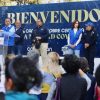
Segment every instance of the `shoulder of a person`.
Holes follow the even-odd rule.
[[[33,32],[38,30],[38,27],[34,27],[36,28],[33,28]]]
[[[11,24],[10,27],[15,28],[15,26]]]
[[[3,26],[2,29],[3,29],[7,26]]]
[[[48,72],[49,74],[48,66],[45,66],[40,69],[44,71],[44,72]]]
[[[72,28],[68,31],[71,32],[73,31],[73,28]]]
[[[43,27],[40,28],[41,31],[45,31],[46,29]]]
[[[81,28],[77,29],[81,32],[83,32],[83,29]]]
[[[21,27],[17,30],[22,33],[23,33],[23,27]]]
[[[42,29],[40,30],[47,30],[47,28],[43,26],[39,27]]]
[[[82,33],[83,35],[87,35],[87,31],[85,29]]]
[[[87,72],[86,75],[91,78],[95,79],[95,77]]]
[[[96,32],[95,28],[92,32],[95,34],[97,34],[97,30]]]
[[[18,28],[21,30],[22,30],[25,28],[23,27]]]
[[[71,28],[68,33],[69,34],[73,33],[75,31]]]

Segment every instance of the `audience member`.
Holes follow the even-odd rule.
[[[61,73],[62,74],[65,72],[61,66],[60,67],[59,62],[60,58],[58,53],[54,52],[50,52],[49,54],[48,52],[48,65],[43,67],[43,71],[44,70],[49,73],[50,73],[56,78],[57,78],[61,77]]]
[[[68,54],[70,55],[65,55],[65,56],[62,62],[62,66],[66,72],[67,73],[63,74],[60,80],[59,85],[59,87],[57,87],[58,86],[57,83],[56,84],[57,86],[55,86],[55,84],[53,84],[51,88],[54,90],[50,90],[50,93],[48,95],[47,100],[52,100],[54,97],[53,96],[55,89],[58,89],[59,97],[61,100],[84,100],[86,94],[87,88],[87,84],[86,80],[79,75],[80,62],[78,57],[77,59],[77,56],[73,55],[72,55]],[[83,73],[80,74],[83,76]],[[57,98],[56,100],[58,100]]]
[[[50,89],[52,83],[55,79],[53,75],[43,70],[42,71],[40,67],[38,67],[39,66],[40,66],[39,62],[39,58],[40,56],[38,51],[34,49],[35,50],[30,50],[27,55],[27,57],[33,61],[35,63],[40,71],[42,72],[43,78],[42,86],[38,88],[35,86],[36,87],[32,86],[34,87],[30,90],[30,94],[34,94],[39,95],[37,96],[41,99],[39,100],[46,100],[48,93]]]
[[[24,57],[17,57],[13,59],[8,63],[10,64],[6,65],[6,69],[5,73],[6,77],[6,86],[7,92],[5,96],[6,100],[15,100],[16,97],[16,100],[23,100],[21,99],[28,100],[38,100],[37,96],[35,95],[29,95],[28,93],[30,89],[30,87],[31,89],[33,85],[38,87],[39,86],[40,86],[42,80],[42,76],[40,72],[37,68],[33,62],[26,57],[22,58]]]
[[[80,67],[80,63],[78,58],[74,55],[66,55],[63,60],[62,65],[62,66],[65,70],[67,73],[62,76],[60,86],[61,100],[84,100],[86,93],[87,84],[85,79],[79,76],[78,72]]]
[[[95,75],[97,84],[96,87],[96,96],[95,100],[100,100],[100,65],[99,65],[96,71]]]
[[[89,67],[87,59],[85,57],[81,57],[80,60],[81,65],[80,68],[83,69],[81,70],[85,72],[87,76],[91,79],[91,86],[87,92],[85,99],[86,100],[94,100],[94,97],[95,85],[96,82],[95,77],[93,77],[89,72],[88,74],[89,68]]]

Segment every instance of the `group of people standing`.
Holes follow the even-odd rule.
[[[25,27],[22,27],[20,20],[16,20],[15,22],[15,26],[13,25],[11,25],[11,21],[10,18],[6,18],[5,21],[5,25],[1,30],[1,34],[3,31],[3,34],[2,34],[4,37],[4,53],[5,55],[10,54],[22,55],[22,48],[24,39],[23,28]],[[46,56],[47,56],[48,40],[49,34],[47,29],[43,27],[43,23],[41,19],[38,19],[36,22],[36,26],[32,33],[32,36],[31,37],[33,49],[37,49],[40,53],[42,58],[42,62],[45,63],[45,59],[47,59]]]
[[[10,18],[6,18],[5,21],[5,26],[0,30],[2,35],[0,35],[4,37],[4,47],[3,51],[4,49],[4,53],[5,55],[9,54],[13,54],[11,53],[15,54],[15,50],[17,55],[18,53],[18,55],[21,54],[21,49],[22,51],[21,47],[22,49],[23,35],[22,37],[23,33],[23,30],[21,24],[22,23],[18,20],[16,20],[15,25],[16,26],[12,25],[11,26],[11,22]]]
[[[91,22],[86,23],[85,26],[84,30],[80,28],[80,24],[78,20],[75,20],[72,25],[72,28],[69,30],[67,42],[68,46],[68,54],[74,54],[79,57],[80,57],[81,50],[82,51],[84,51],[82,56],[86,57],[89,63],[90,67],[90,73],[92,73],[93,75],[94,60],[96,49],[97,33],[94,27],[94,24]],[[9,32],[9,39],[6,34],[5,36],[4,43],[5,47],[5,51],[7,51],[6,48],[8,45],[8,54],[14,53],[16,51],[18,55],[22,54],[22,46],[24,38],[22,37],[24,36],[23,33],[23,28],[20,21],[18,19],[15,23],[15,26],[11,25],[11,21],[10,18],[6,18],[5,21],[5,26],[1,29],[4,31]],[[45,66],[46,63],[47,55],[48,41],[49,33],[47,29],[43,26],[43,23],[41,19],[38,19],[36,22],[36,28],[33,30],[31,38],[33,45],[33,50],[35,49],[39,51],[42,58],[42,61]],[[14,34],[14,33],[18,35],[20,37],[16,37]]]
[[[80,28],[80,25],[78,20],[75,20],[73,23],[72,28],[73,29],[69,30],[68,39],[68,54],[74,54],[79,57],[80,57],[81,53],[82,50],[82,56],[86,57],[88,61],[90,68],[90,73],[93,74],[94,63],[94,59],[96,51],[96,45],[97,37],[97,33],[94,27],[94,24],[91,22],[86,23],[85,26],[84,30]]]
[[[97,34],[93,23],[89,22],[85,25],[84,31],[80,28],[79,21],[75,20],[72,25],[72,27],[69,31],[68,38],[68,54],[64,56],[60,67],[59,62],[60,57],[58,53],[54,52],[51,52],[47,54],[48,43],[48,39],[49,35],[48,31],[43,25],[42,19],[38,19],[36,22],[36,28],[34,29],[32,34],[33,50],[29,51],[27,55],[27,57],[20,57],[22,56],[16,57],[11,58],[13,59],[7,58],[5,60],[5,71],[0,75],[2,76],[6,75],[6,88],[7,92],[5,92],[5,87],[2,88],[4,88],[5,98],[8,100],[14,100],[16,97],[19,100],[25,99],[26,100],[53,100],[52,98],[54,98],[54,100],[66,100],[66,99],[71,100],[94,100],[94,89],[95,85],[94,78],[91,74],[93,74],[95,52],[96,48]],[[2,28],[1,33],[4,31],[5,32],[4,37],[4,45],[5,49],[8,45],[8,53],[12,53],[13,51],[13,47],[15,46],[17,51],[18,48],[19,55],[21,52],[21,48],[23,40],[23,29],[20,21],[15,21],[15,26],[11,25],[11,21],[8,17],[6,20],[5,18],[5,26]],[[99,76],[97,72],[96,73],[97,85],[97,89],[98,89],[100,89],[99,86]],[[39,59],[41,53],[42,61],[44,66],[41,68],[39,64]],[[82,58],[80,57],[81,49],[85,52],[83,56],[87,58],[88,59]],[[60,95],[60,97],[56,97],[55,92],[56,94],[57,88]],[[88,62],[90,69],[89,74],[87,70],[88,66]],[[1,83],[2,81],[3,77],[2,79],[1,77]],[[9,33],[9,35],[6,34]],[[5,86],[5,84],[2,85]],[[15,35],[17,34],[18,36]],[[60,93],[59,91],[60,88]],[[99,94],[98,90],[97,91]]]

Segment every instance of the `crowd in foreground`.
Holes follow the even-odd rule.
[[[36,50],[32,50],[28,52],[27,57],[17,56],[17,57],[13,55],[8,55],[5,60],[5,72],[2,68],[1,70],[1,74],[0,91],[0,100],[100,100],[100,64],[98,67],[94,76],[92,74],[88,73],[89,69],[89,67],[87,59],[83,57],[78,58],[77,56],[71,54],[65,55],[61,62],[61,64],[59,64],[59,57],[58,53],[54,52],[49,52],[47,62],[49,63],[46,65],[41,67],[41,66],[39,63],[39,54]],[[4,79],[5,76],[5,81]]]

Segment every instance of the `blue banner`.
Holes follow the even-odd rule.
[[[31,49],[31,35],[32,31],[35,27],[35,20],[36,22],[37,18],[41,18],[43,20],[44,26],[48,29],[50,34],[49,41],[49,46],[48,51],[55,51],[59,53],[61,56],[63,52],[62,52],[61,47],[67,44],[67,37],[68,31],[72,26],[72,22],[76,19],[78,19],[80,23],[82,29],[83,28],[84,28],[86,22],[90,21],[94,23],[95,25],[95,27],[99,35],[98,34],[97,49],[97,57],[100,57],[100,52],[99,54],[100,48],[100,1],[86,1],[84,2],[71,2],[67,3],[51,4],[33,5],[20,6],[4,7],[0,7],[0,18],[1,28],[4,24],[4,20],[6,17],[10,17],[11,19],[12,24],[16,23],[15,22],[15,20],[21,20],[21,22],[24,28],[23,32],[24,36],[23,50],[23,54],[26,54],[29,49]]]

